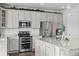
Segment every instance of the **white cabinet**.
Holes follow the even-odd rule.
[[[45,56],[45,42],[41,41],[40,42],[40,56]]]
[[[47,21],[53,21],[54,19],[53,13],[47,13]]]
[[[2,14],[1,16],[2,11],[1,13],[1,7],[0,10],[0,26],[1,28],[2,18]]]
[[[40,12],[31,12],[31,15],[32,19],[31,17],[32,21],[32,26],[31,24],[32,28],[40,28]]]
[[[60,47],[60,56],[69,56],[69,52],[71,52],[67,49]]]
[[[57,46],[55,46],[55,56],[60,56],[60,48]]]
[[[42,12],[40,14],[40,21],[47,21],[47,14]]]
[[[30,21],[31,19],[31,11],[27,11],[19,10],[18,15],[20,21]]]
[[[19,10],[19,12],[18,16],[20,21],[24,20],[25,19],[24,15],[25,17],[25,11],[21,10]]]
[[[46,43],[46,56],[52,56],[53,52],[52,53],[52,48],[50,43]]]
[[[7,43],[8,41],[7,45],[8,43],[8,51],[14,51],[19,49],[19,39],[16,39],[8,38],[7,41],[8,39]]]
[[[54,22],[57,23],[61,23],[62,25],[63,21],[63,17],[62,14],[55,14],[54,17]]]
[[[37,38],[33,36],[32,41],[32,50],[35,49],[35,41]]]
[[[40,42],[37,38],[35,41],[35,56],[39,56],[40,54],[40,43],[38,42]]]
[[[31,11],[24,11],[24,19],[28,21],[31,21]]]
[[[12,19],[13,25],[12,23],[13,27],[14,28],[18,28],[19,24],[18,17],[18,10],[13,10],[13,21]],[[22,16],[21,15],[21,17],[22,17]]]
[[[52,44],[48,43],[46,43],[46,49],[45,47],[46,51],[46,56],[54,56],[54,46],[53,48]]]
[[[6,10],[6,27],[8,28],[12,28],[13,26],[12,27],[13,23],[12,20],[13,22],[13,11],[11,10]]]
[[[69,56],[70,54],[70,50],[62,47],[57,46],[53,44],[46,42],[43,41],[38,39],[35,39],[35,56]],[[72,55],[72,54],[71,53],[71,55]]]

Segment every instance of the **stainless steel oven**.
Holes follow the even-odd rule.
[[[19,50],[22,51],[31,51],[32,49],[32,36],[30,36],[30,32],[26,31],[20,31],[19,34]]]

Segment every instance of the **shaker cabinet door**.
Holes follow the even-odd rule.
[[[55,14],[54,17],[54,22],[57,23],[61,23],[62,25],[63,21],[63,17],[62,14]]]
[[[53,14],[51,13],[47,13],[47,21],[53,21]]]
[[[21,10],[19,10],[18,16],[19,14],[18,18],[19,16],[19,21],[25,20],[24,19],[24,17],[25,11]]]
[[[40,13],[38,12],[32,12],[31,15],[32,19],[31,17],[32,21],[32,28],[40,28]]]
[[[37,38],[35,41],[35,56],[39,56],[40,54],[40,47],[39,40]]]
[[[47,21],[47,14],[42,12],[40,14],[40,21]]]
[[[46,44],[46,56],[52,56],[53,53],[52,50],[51,44],[47,43]]]
[[[40,41],[40,56],[45,56],[45,43],[42,41]]]
[[[19,24],[18,17],[18,10],[13,10],[13,28],[18,28]]]
[[[31,21],[31,11],[24,11],[24,19],[27,21]]]
[[[13,26],[13,11],[11,10],[6,10],[6,27],[8,28],[12,28]]]

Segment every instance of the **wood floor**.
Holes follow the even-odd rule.
[[[34,51],[32,52],[33,51],[30,51],[26,52],[21,52],[17,53],[19,52],[15,53],[8,53],[8,56],[35,56],[35,52]]]

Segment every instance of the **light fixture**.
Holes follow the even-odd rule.
[[[67,9],[70,9],[72,7],[69,5],[67,5]]]
[[[66,7],[62,6],[63,9]]]
[[[44,3],[39,4],[42,5],[44,5]]]

